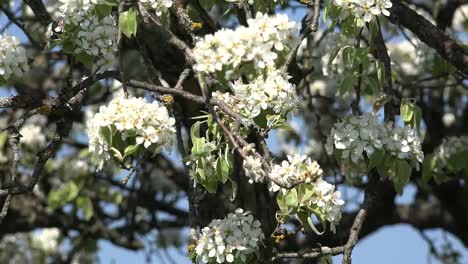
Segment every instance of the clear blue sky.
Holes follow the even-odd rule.
[[[429,248],[425,241],[419,235],[418,231],[407,225],[396,225],[383,228],[362,240],[359,241],[353,253],[353,263],[360,264],[409,264],[428,263]],[[102,263],[122,264],[135,263],[145,263],[145,254],[143,251],[135,252],[119,248],[106,241],[101,241],[99,244],[100,250],[98,255]],[[449,235],[449,239],[455,249],[462,253],[462,259],[461,263],[468,263],[468,252],[461,242],[453,236]],[[170,248],[168,252],[175,263],[182,264],[191,262],[185,256],[180,254],[180,251],[185,252],[185,247],[180,250]],[[398,197],[397,201],[401,203],[407,203],[412,201],[414,193],[414,187],[407,186],[402,196]],[[425,233],[430,237],[434,238],[435,244],[440,245],[445,241],[441,230],[432,230]],[[26,37],[13,26],[7,33],[17,36],[24,40]],[[162,260],[153,255],[153,259],[152,263],[173,263],[166,259]],[[299,21],[303,14],[301,11],[296,13],[288,13],[293,18]],[[334,263],[341,263],[341,256],[333,257]],[[0,16],[0,26],[5,24],[5,18]],[[270,140],[269,144],[274,149],[276,144]],[[3,96],[7,95],[3,89],[0,95]],[[431,263],[438,263],[433,258]]]

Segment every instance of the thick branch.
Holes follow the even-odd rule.
[[[440,29],[408,7],[399,0],[392,0],[393,5],[390,11],[391,15],[387,18],[394,24],[401,25],[411,31],[429,46],[433,48],[445,59],[452,64],[463,73],[468,74],[468,55],[461,46],[448,36]]]

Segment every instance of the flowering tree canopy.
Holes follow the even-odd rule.
[[[448,244],[438,248],[424,232],[437,227],[456,237],[468,248],[468,189],[468,45],[468,4],[462,0],[432,1],[388,0],[23,0],[0,1],[0,81],[1,95],[0,170],[0,263],[95,263],[100,241],[105,240],[128,250],[145,250],[150,260],[169,247],[184,248],[188,263],[317,263],[341,254],[343,263],[351,263],[352,252],[358,240],[388,225],[403,223],[416,228],[430,245],[430,253],[442,263],[459,263],[458,255]],[[411,185],[417,193],[407,204],[395,201]]]

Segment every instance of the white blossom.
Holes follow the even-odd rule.
[[[465,30],[465,26],[463,26],[467,23],[468,17],[468,4],[464,4],[457,8],[454,13],[452,22],[453,28],[456,31],[464,32]]]
[[[446,127],[450,127],[455,124],[456,121],[456,117],[454,113],[448,112],[449,113],[444,113],[443,117],[442,115],[442,120],[443,122]]]
[[[23,76],[24,72],[28,71],[29,69],[25,48],[21,46],[20,41],[16,37],[5,34],[6,35],[0,35],[0,79],[8,80],[14,77],[20,78],[19,77]]]
[[[249,257],[253,256],[258,251],[264,237],[261,228],[261,224],[258,220],[254,220],[253,216],[249,212],[245,212],[240,207],[234,213],[230,213],[223,219],[218,219],[212,220],[210,224],[199,232],[195,230],[191,230],[191,237],[196,243],[194,251],[198,259],[203,263],[233,263],[235,260],[241,263],[245,263]]]
[[[260,158],[248,155],[245,160],[244,158],[243,164],[243,168],[246,176],[250,178],[248,183],[261,182],[264,180],[264,174],[265,174],[262,168],[262,163],[260,159]]]
[[[111,16],[104,17],[103,19],[98,18],[97,16],[80,13],[75,17],[76,23],[75,25],[78,29],[76,38],[74,41],[78,48],[73,52],[77,54],[85,54],[95,59],[95,63],[101,72],[112,66],[115,57],[115,53],[117,50],[117,36],[118,30]]]
[[[61,37],[61,42],[67,42],[68,46],[72,46],[74,50],[67,50],[67,52],[72,52],[77,55],[80,60],[85,63],[92,62],[97,66],[98,72],[102,72],[113,65],[117,48],[117,41],[118,29],[111,15],[102,17],[97,10],[98,5],[106,5],[106,0],[59,0],[58,7],[57,24],[50,24],[47,29],[46,35],[49,39],[55,32],[62,32]]]
[[[434,172],[438,173],[442,173],[447,170],[450,171],[449,166],[449,160],[456,155],[461,153],[467,150],[466,146],[468,145],[468,136],[459,136],[461,137],[451,136],[453,137],[444,138],[441,145],[437,147],[434,151],[434,162],[435,160]]]
[[[67,23],[71,21],[72,23],[76,23],[77,20],[74,19],[77,17],[82,16],[82,14],[92,10],[96,5],[105,3],[105,0],[59,0],[59,16]]]
[[[164,10],[171,7],[172,5],[172,0],[140,0],[140,2],[148,8],[153,9],[154,9],[157,16],[161,16]]]
[[[319,211],[328,222],[330,222],[331,229],[334,233],[336,231],[335,227],[341,219],[341,212],[344,202],[341,198],[341,194],[339,191],[335,191],[335,186],[327,182],[320,178],[317,182],[314,183],[314,194],[311,199],[311,202],[317,206]]]
[[[290,49],[299,44],[297,35],[298,27],[296,22],[289,20],[288,16],[279,14],[271,17],[265,14],[257,13],[256,18],[248,20],[248,27],[240,26],[236,30],[224,29],[218,31],[212,35],[207,35],[197,43],[193,51],[196,61],[195,70],[199,72],[211,73],[225,71],[227,79],[230,79],[232,75],[236,76],[236,72],[242,63],[252,63],[255,69],[260,70],[270,67],[274,67],[279,56],[286,56],[285,50]]]
[[[45,228],[41,230],[41,231],[33,233],[32,238],[32,246],[36,248],[41,250],[47,254],[51,254],[57,252],[58,250],[60,234],[60,230],[56,228]]]
[[[335,227],[339,222],[341,218],[341,210],[344,204],[339,191],[335,191],[335,186],[323,180],[322,177],[323,172],[318,163],[305,156],[298,155],[292,156],[287,155],[287,160],[282,161],[281,165],[276,164],[272,165],[272,169],[268,177],[272,180],[270,184],[270,191],[275,192],[280,191],[284,194],[289,190],[279,187],[272,179],[286,185],[309,184],[313,185],[313,193],[309,199],[301,200],[301,206],[306,207],[314,206],[314,213],[318,215],[330,223],[331,229],[335,233]]]
[[[334,148],[341,151],[341,159],[346,160],[358,165],[364,160],[364,155],[370,156],[378,149],[384,149],[387,153],[402,159],[412,159],[422,163],[424,156],[421,147],[420,139],[415,134],[411,127],[407,125],[403,127],[394,126],[392,122],[380,124],[376,115],[366,113],[360,116],[351,116],[342,121],[335,124],[327,141],[327,151],[331,154]]]
[[[273,164],[269,176],[270,179],[274,179],[283,185],[289,185],[293,186],[300,183],[309,183],[314,182],[318,179],[322,177],[323,171],[317,162],[312,160],[304,155],[296,155],[292,156],[288,155],[286,160],[282,161],[281,165],[277,164]],[[272,180],[270,186],[270,191],[275,192],[283,188],[278,185]]]
[[[232,86],[232,88],[234,95],[227,93],[213,92],[212,97],[224,102],[234,110],[247,119],[252,119],[258,116],[264,110],[270,109],[276,113],[284,116],[289,112],[294,110],[297,106],[299,101],[295,91],[295,86],[288,82],[289,77],[278,70],[270,71],[265,80],[262,75],[252,82],[244,85],[241,80],[236,81]]]
[[[38,148],[44,146],[46,142],[46,138],[42,131],[41,127],[36,125],[30,124],[26,124],[21,128],[19,132],[21,136],[20,142],[25,145],[32,148]]]
[[[390,13],[388,9],[392,7],[392,2],[389,0],[333,0],[333,3],[338,6],[342,7],[345,14],[351,14],[358,18],[362,17],[366,22],[370,22],[375,14],[376,17],[381,14],[389,17]]]
[[[106,106],[101,106],[99,110],[87,123],[87,128],[89,139],[89,150],[96,155],[101,163],[110,159],[109,151],[110,147],[102,132],[102,127],[111,127],[113,132],[118,134],[125,142],[129,142],[134,141],[135,144],[142,145],[145,149],[154,148],[155,153],[159,152],[163,146],[169,150],[174,142],[175,128],[175,119],[169,116],[167,109],[156,102],[149,103],[143,98],[132,98],[126,99],[122,96],[117,96]]]

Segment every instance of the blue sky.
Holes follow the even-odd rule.
[[[390,264],[399,263],[404,264],[427,263],[428,259],[429,249],[427,244],[421,237],[417,230],[407,225],[396,225],[383,228],[362,240],[360,240],[353,252],[353,262],[359,264]],[[122,264],[131,263],[145,263],[145,254],[143,251],[135,252],[119,248],[106,241],[101,241],[99,244],[100,250],[98,255],[102,263]],[[169,249],[168,252],[174,262],[158,258],[154,254],[152,263],[175,263],[182,264],[191,262],[185,256],[180,254],[180,251],[184,252],[185,248],[180,250],[174,249]],[[453,236],[448,235],[448,239],[455,249],[462,253],[462,263],[468,263],[468,252],[461,242]],[[402,196],[398,197],[397,201],[400,203],[406,203],[411,202],[415,191],[413,186],[407,186]],[[442,230],[432,230],[425,233],[434,240],[436,245],[440,245],[445,242]],[[7,33],[17,36],[24,40],[24,35],[19,32],[14,26]],[[299,21],[303,14],[302,12],[288,14],[295,19]],[[334,263],[341,263],[341,256],[333,257]],[[5,24],[5,18],[0,16],[0,26]],[[275,143],[271,141],[268,143],[275,149]],[[4,89],[0,95],[5,96]],[[432,263],[438,263],[436,260],[432,259]]]

